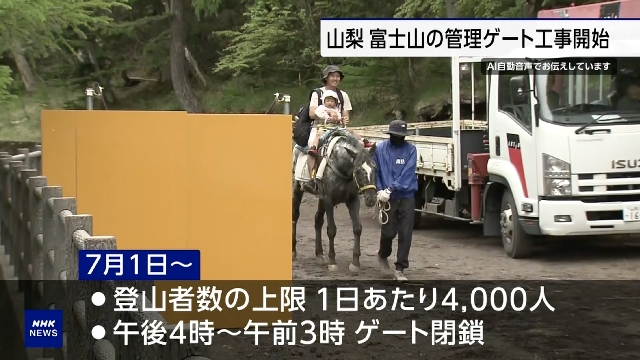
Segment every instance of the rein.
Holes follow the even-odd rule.
[[[391,204],[388,202],[384,202],[384,203],[379,200],[376,201],[376,206],[378,210],[378,214],[377,218],[380,224],[383,225],[387,224],[389,219],[388,212],[391,208]],[[375,219],[375,214],[374,217]]]

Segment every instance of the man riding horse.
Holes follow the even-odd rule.
[[[359,142],[367,148],[371,145],[366,139],[362,141],[360,137],[354,130],[345,128],[349,122],[349,113],[352,109],[350,98],[346,92],[338,89],[338,85],[344,78],[344,74],[337,65],[329,65],[323,70],[322,80],[326,86],[319,88],[322,98],[314,91],[311,96],[309,106],[309,115],[314,121],[314,128],[310,134],[309,143],[310,147],[308,153],[310,156],[307,161],[311,178],[304,186],[306,192],[318,195],[321,190],[317,182],[323,176],[317,177],[319,150],[323,145],[328,144],[328,140],[336,135],[349,136],[355,137]],[[330,104],[333,104],[331,108],[327,108],[324,100],[328,100]],[[333,123],[332,127],[326,126]]]
[[[292,257],[296,259],[296,228],[300,213],[300,206],[305,191],[319,195],[318,208],[315,216],[316,248],[315,254],[317,261],[325,264],[321,234],[326,214],[327,222],[327,235],[329,239],[328,263],[331,271],[337,270],[334,241],[338,230],[334,218],[334,208],[343,202],[348,209],[352,224],[354,237],[352,262],[349,266],[349,271],[358,272],[360,267],[360,237],[363,229],[359,218],[360,202],[360,195],[363,195],[366,207],[373,207],[376,202],[376,165],[372,157],[375,152],[375,144],[368,148],[351,132],[342,127],[336,126],[327,131],[321,139],[316,137],[317,127],[310,132],[309,146],[313,145],[314,140],[318,139],[316,149],[311,148],[308,155],[298,144],[294,150],[293,218],[292,241]],[[347,125],[351,104],[345,91],[338,90],[337,85],[344,76],[338,67],[331,65],[324,69],[322,76],[326,86],[312,93],[309,105],[309,116],[317,122],[316,112],[324,93],[331,91],[338,100],[337,110],[323,112],[335,125]],[[313,180],[307,186],[303,160],[309,165],[309,174],[313,173],[317,162],[321,162],[317,172],[317,183]],[[322,108],[317,114],[323,114]]]

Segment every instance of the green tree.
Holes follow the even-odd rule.
[[[128,7],[125,0],[32,0],[28,1],[18,0],[2,0],[0,4],[0,53],[14,49],[17,43],[26,48],[24,50],[34,57],[43,57],[64,47],[70,48],[68,38],[70,32],[81,38],[86,38],[86,33],[100,25],[107,24],[112,20],[109,15],[111,10],[116,7]],[[0,85],[0,99],[7,97],[6,86],[12,81],[5,66],[0,72],[0,84],[6,84],[4,88]]]

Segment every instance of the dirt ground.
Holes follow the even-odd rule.
[[[325,312],[320,310],[320,296],[307,297],[308,311],[294,315],[294,321],[313,320],[316,325],[315,333],[319,336],[319,321],[340,319],[345,322],[346,330],[343,345],[324,344],[279,346],[271,345],[272,336],[265,336],[258,346],[253,345],[253,338],[220,338],[211,355],[226,358],[275,359],[448,359],[529,359],[533,360],[570,359],[640,359],[640,311],[638,307],[640,296],[638,282],[593,280],[637,280],[640,261],[639,242],[630,238],[608,239],[576,239],[548,242],[540,245],[532,259],[514,260],[507,257],[498,238],[483,238],[481,228],[448,221],[427,219],[429,227],[414,231],[409,268],[406,272],[410,282],[401,286],[410,293],[417,294],[419,287],[456,287],[456,300],[468,306],[472,287],[483,286],[489,294],[494,286],[514,287],[521,286],[527,291],[527,310],[520,312],[510,311],[496,312],[491,310],[466,313],[439,306],[427,313],[417,306],[415,311],[361,311],[350,313]],[[350,280],[363,291],[370,286],[386,289],[388,295],[398,284],[391,281],[373,283],[364,280],[386,279],[378,272],[376,257],[379,229],[371,209],[362,208],[361,216],[363,224],[361,270],[358,276],[350,274],[348,268],[351,257],[352,235],[350,221],[345,206],[340,206],[336,212],[338,229],[336,248],[339,271],[330,272],[326,265],[318,265],[315,260],[313,218],[317,200],[307,196],[301,207],[301,217],[298,224],[298,257],[293,266],[293,278],[305,283],[309,280],[324,280],[307,282],[310,288],[324,286],[345,286],[335,280]],[[456,320],[483,320],[483,345],[432,345],[431,320]],[[410,329],[413,320],[430,334],[426,337],[417,336],[416,344],[412,344],[411,335],[381,335],[383,329]],[[373,319],[379,320],[379,330],[364,345],[356,342],[364,336],[353,333],[360,321],[370,324]],[[544,307],[528,311],[538,298],[541,285],[546,287],[546,297],[554,308],[553,312]],[[473,280],[469,282],[448,282],[412,283],[419,280]],[[325,256],[328,251],[325,226],[323,232]],[[482,282],[478,280],[518,280],[513,282]],[[298,340],[303,337],[304,328],[297,328]],[[389,306],[394,298],[387,296]],[[591,280],[578,282],[565,280]]]
[[[317,200],[307,196],[301,207],[301,217],[298,224],[298,258],[293,267],[294,279],[307,286],[306,311],[294,313],[294,321],[313,320],[317,342],[311,345],[280,346],[272,345],[272,336],[265,335],[258,346],[253,345],[253,338],[221,338],[208,357],[260,359],[322,359],[343,360],[429,359],[444,360],[461,359],[598,360],[621,359],[636,360],[640,358],[640,286],[638,281],[611,281],[637,279],[640,262],[640,248],[637,241],[630,238],[553,241],[542,244],[531,259],[515,260],[508,258],[502,248],[500,238],[483,238],[481,228],[440,220],[428,221],[428,227],[414,231],[410,265],[406,273],[410,283],[401,284],[391,281],[371,281],[385,278],[378,273],[376,257],[379,229],[371,209],[361,208],[361,216],[363,224],[361,268],[358,276],[350,275],[348,267],[351,258],[352,234],[350,221],[345,206],[340,206],[336,212],[338,229],[336,249],[339,272],[330,272],[326,265],[317,264],[315,258],[313,219]],[[504,287],[508,296],[517,285],[523,288],[528,296],[526,310],[519,312],[508,309],[499,313],[490,307],[480,312],[461,310],[470,308],[472,289],[477,286],[485,287],[490,303],[490,292],[497,286]],[[318,288],[327,287],[329,303],[335,303],[335,286],[358,286],[360,297],[360,310],[350,313],[322,310],[321,297],[316,294]],[[437,304],[441,305],[445,294],[452,285],[456,287],[456,301],[460,303],[454,312],[450,307],[437,305],[429,312],[422,310],[430,301],[419,301],[419,289],[438,287]],[[320,344],[320,320],[337,320],[345,322],[345,333],[342,345]],[[483,321],[483,344],[459,344],[459,323],[476,319]],[[457,323],[453,335],[455,345],[433,345],[434,332],[431,326],[431,320],[453,320]],[[386,290],[387,311],[376,311],[362,309],[368,287]],[[405,302],[416,307],[414,311],[388,310],[393,301],[392,291],[397,285],[416,297]],[[363,344],[357,343],[365,334],[355,332],[361,320],[370,325],[376,319],[380,328]],[[543,305],[531,312],[531,307],[539,298],[541,286],[545,286],[545,297],[554,310],[550,310]],[[428,332],[427,336],[417,335],[414,344],[411,335],[412,320],[420,328]],[[303,331],[309,327],[298,327],[296,342],[310,338]],[[383,335],[382,330],[408,330],[407,335]],[[329,251],[324,228],[323,232],[325,255]],[[352,280],[349,284],[337,280]],[[443,280],[468,280],[455,282]]]
[[[633,360],[640,359],[640,282],[636,281],[640,263],[640,242],[631,238],[605,239],[576,239],[547,242],[537,248],[533,258],[525,260],[514,260],[507,257],[498,238],[483,238],[481,228],[453,222],[425,218],[426,227],[415,231],[407,275],[410,281],[406,284],[399,284],[380,274],[377,267],[376,255],[378,247],[379,227],[371,209],[361,208],[361,218],[363,223],[361,269],[359,275],[353,276],[348,269],[352,251],[352,229],[346,209],[342,204],[336,211],[337,230],[336,249],[339,272],[330,272],[326,265],[318,265],[315,260],[313,220],[317,199],[305,197],[298,225],[298,257],[293,266],[293,278],[307,287],[305,312],[294,312],[293,322],[314,321],[315,344],[300,344],[301,339],[308,340],[307,326],[296,327],[295,345],[273,345],[273,326],[255,346],[253,336],[215,335],[213,344],[195,351],[207,357],[189,357],[190,360],[223,359],[282,360],[286,359],[377,360],[423,359],[438,360],[471,359],[502,360],[520,359],[539,360]],[[526,308],[518,312],[509,309],[522,303],[520,295],[509,301],[506,310],[497,313],[489,304],[484,311],[472,311],[472,300],[472,289],[477,286],[485,288],[490,301],[491,290],[498,286],[504,287],[508,298],[515,286],[522,287],[526,292]],[[360,297],[360,309],[355,312],[335,312],[335,286],[358,286]],[[482,344],[460,344],[460,323],[482,319]],[[321,321],[343,321],[345,330],[341,345],[336,345],[330,340],[322,344]],[[447,340],[454,340],[455,345],[433,344],[434,334],[432,320],[454,320],[455,328]],[[368,287],[385,290],[387,306],[383,311],[366,310],[362,308]],[[394,300],[390,292],[398,286],[415,296],[403,302],[415,308],[411,311],[388,310]],[[356,343],[366,335],[355,331],[362,320],[367,326],[376,321],[379,327],[364,344]],[[452,286],[456,287],[455,299],[459,304],[454,312],[443,302],[445,295]],[[328,287],[329,311],[322,311],[321,298],[317,293],[319,287]],[[540,295],[541,286],[545,286],[545,296],[554,311],[543,305],[531,312]],[[437,288],[436,306],[428,312],[423,309],[431,303],[431,288]],[[415,320],[415,326],[429,334],[417,334],[414,344],[410,331]],[[407,330],[407,335],[383,335],[382,330]],[[420,289],[425,289],[429,299],[420,301]],[[323,228],[324,252],[328,254],[328,242]]]
[[[591,239],[587,237],[547,240],[536,247],[534,255],[529,259],[510,259],[503,250],[500,238],[482,237],[482,227],[441,219],[422,216],[423,227],[414,231],[410,256],[410,268],[404,271],[409,280],[640,280],[640,239],[629,237],[606,238],[600,237]],[[336,211],[337,236],[335,241],[336,259],[340,268],[338,272],[330,272],[326,266],[317,265],[315,258],[315,243],[314,216],[318,199],[305,195],[297,228],[298,239],[297,258],[293,266],[293,279],[355,279],[360,280],[389,279],[379,273],[376,256],[378,249],[380,229],[373,210],[362,206],[360,211],[363,228],[361,239],[361,268],[357,278],[350,274],[348,267],[352,257],[353,236],[350,221],[346,207],[340,204]],[[325,222],[323,233],[323,248],[325,256],[328,252],[328,241]],[[394,239],[394,251],[390,261],[395,261],[396,243]]]
[[[460,359],[513,360],[517,359],[550,360],[582,359],[587,360],[637,360],[640,356],[640,325],[638,307],[639,292],[637,287],[624,282],[584,282],[579,285],[543,282],[521,282],[510,286],[523,286],[530,298],[523,312],[486,310],[481,312],[463,311],[459,305],[455,312],[444,306],[434,308],[426,313],[415,298],[404,303],[415,306],[415,311],[377,311],[360,309],[356,312],[321,311],[320,297],[307,298],[307,312],[295,314],[293,321],[313,320],[315,327],[316,340],[314,344],[287,346],[272,345],[272,336],[264,335],[256,347],[253,337],[247,338],[220,336],[208,354],[209,358],[240,359],[321,359],[344,360],[428,359],[447,360]],[[483,320],[482,344],[460,344],[460,323],[475,320]],[[329,340],[322,344],[320,320],[344,321],[345,330],[341,345],[336,345]],[[440,337],[431,326],[431,320],[453,320],[457,326],[447,339],[451,345],[432,343],[432,339]],[[492,283],[456,283],[456,301],[467,304],[472,287],[483,286],[490,291]],[[555,311],[548,310],[544,305],[531,313],[530,308],[537,300],[542,285],[544,284],[546,297]],[[361,321],[370,326],[375,319],[379,325],[366,342],[358,344],[365,336],[365,332],[355,333]],[[396,285],[364,282],[348,284],[358,286],[361,293],[370,286],[390,292]],[[311,339],[306,332],[310,326],[297,328],[296,342]],[[307,283],[307,291],[323,286],[331,287],[330,282]],[[429,334],[416,334],[414,342],[411,331],[414,320],[416,326]],[[407,284],[399,286],[409,293],[418,294],[418,289]],[[406,334],[393,335],[383,334],[384,330],[406,330]],[[449,288],[454,283],[448,282],[437,289]],[[394,296],[387,296],[387,306],[391,305]],[[330,290],[329,296],[335,299],[336,294]]]

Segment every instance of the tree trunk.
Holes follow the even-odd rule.
[[[445,2],[446,12],[447,18],[455,18],[456,16],[456,0],[444,0]]]
[[[25,55],[25,51],[20,44],[16,42],[12,48],[11,53],[22,79],[24,85],[27,92],[31,94],[35,93],[37,89],[37,81],[34,75],[28,60]]]
[[[196,60],[195,60],[186,46],[185,46],[184,50],[185,54],[185,57],[189,63],[196,77],[202,86],[205,87],[207,86],[207,82],[204,76],[200,70]]]
[[[178,101],[183,109],[190,113],[203,113],[201,105],[196,97],[188,80],[186,71],[185,54],[185,46],[186,34],[184,20],[184,0],[171,0],[171,40],[170,51],[171,77],[174,90]]]

